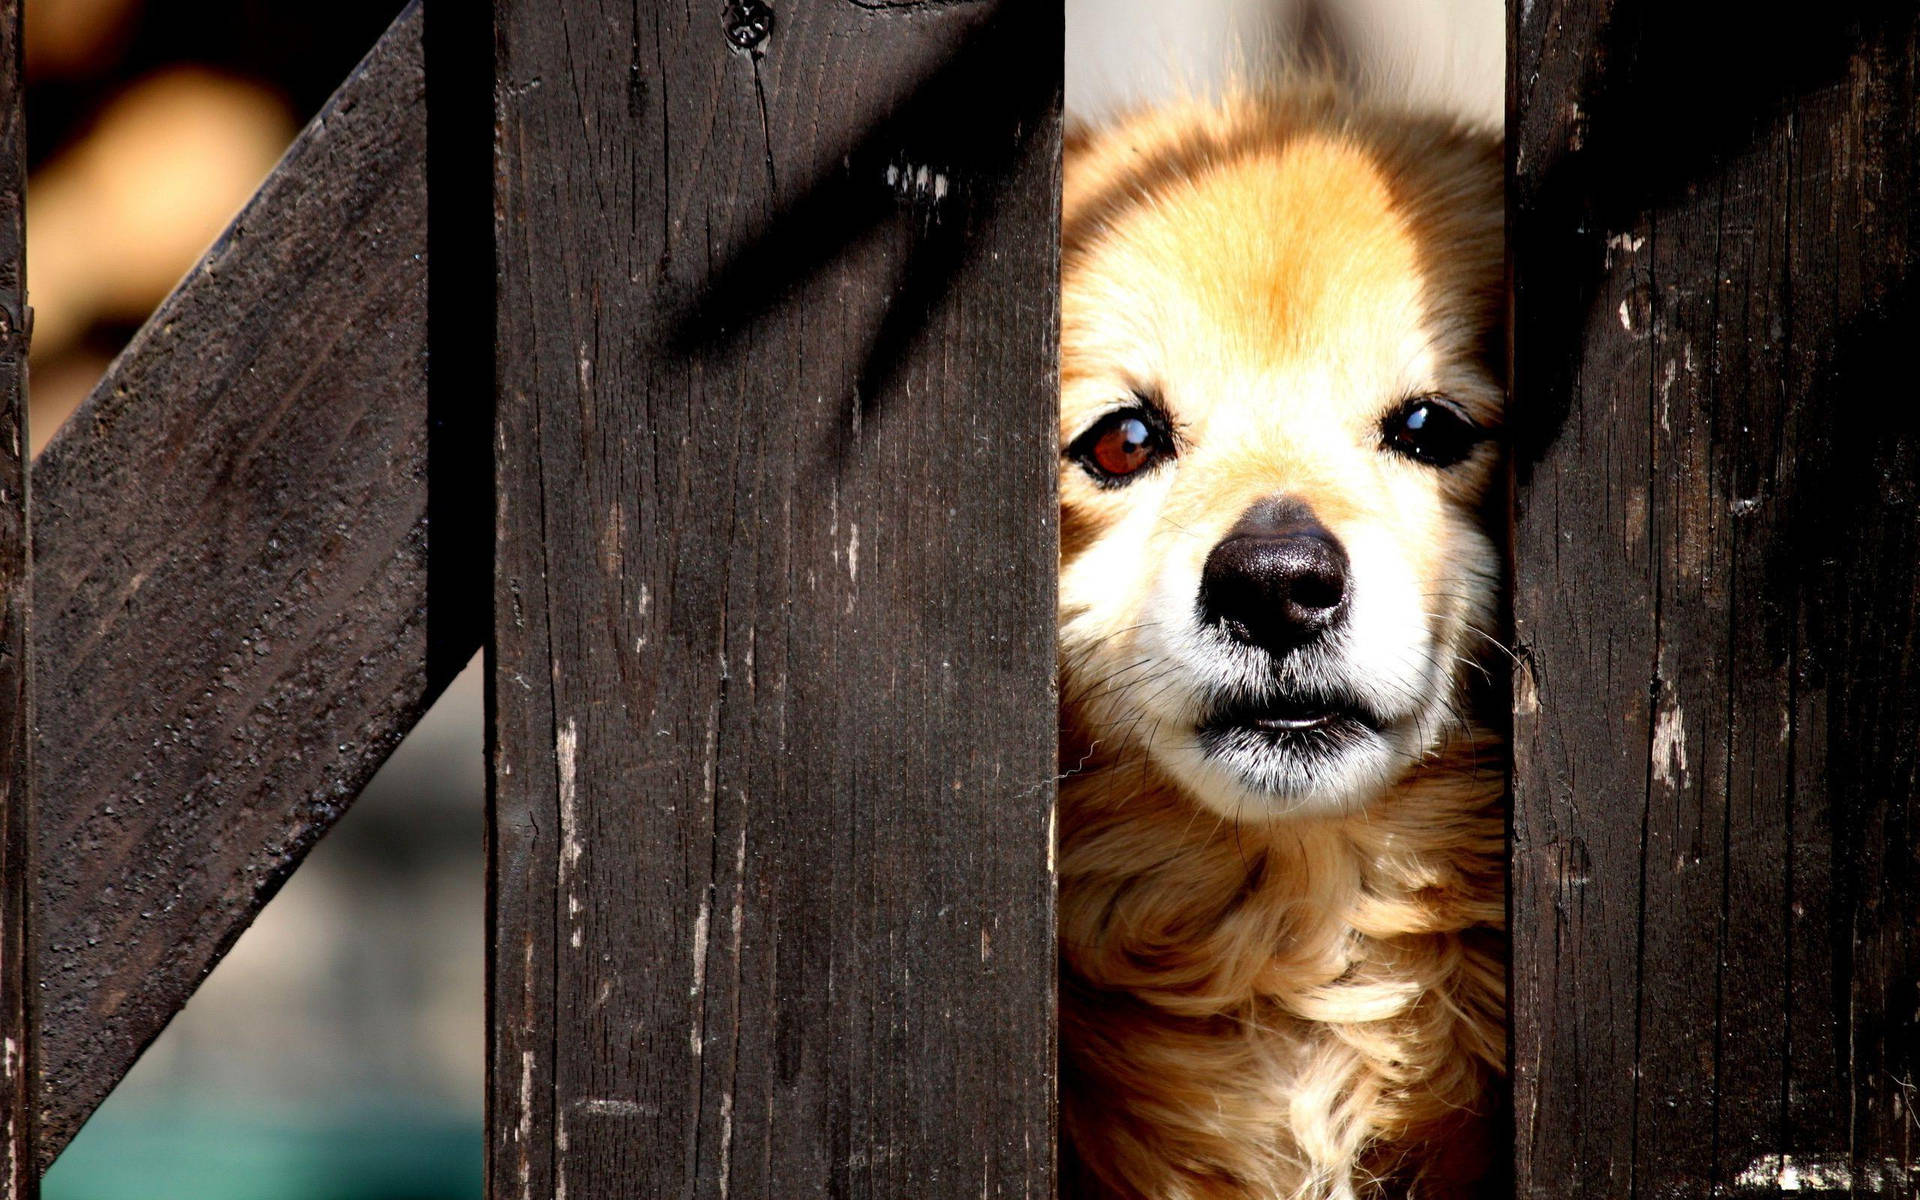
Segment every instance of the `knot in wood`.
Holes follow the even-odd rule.
[[[753,50],[763,44],[770,35],[773,24],[773,12],[770,6],[762,0],[729,0],[726,11],[726,33],[731,45],[744,50]]]

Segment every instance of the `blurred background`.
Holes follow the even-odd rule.
[[[481,1196],[484,889],[480,680],[472,666],[312,855],[55,1165],[43,1189],[48,1200],[453,1200]],[[399,11],[403,0],[293,4],[283,0],[26,0],[24,43],[30,164],[28,261],[35,326],[31,365],[31,421],[36,450],[81,403],[127,340],[248,199],[293,138]]]
[[[1276,64],[1298,62],[1307,43],[1329,52],[1343,74],[1367,93],[1400,103],[1439,110],[1491,129],[1504,124],[1506,0],[1064,0],[1068,53],[1065,60],[1064,99],[1068,121],[1093,122],[1182,94],[1213,95],[1228,83],[1271,79]]]

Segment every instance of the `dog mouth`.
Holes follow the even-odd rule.
[[[1239,698],[1213,706],[1196,728],[1203,746],[1211,752],[1243,751],[1263,747],[1278,750],[1336,750],[1341,746],[1359,742],[1381,732],[1381,722],[1363,704],[1339,697],[1306,695],[1277,695]]]
[[[1330,696],[1295,695],[1240,698],[1215,705],[1202,722],[1201,728],[1247,729],[1278,734],[1329,730],[1344,725],[1355,725],[1369,730],[1378,728],[1379,722],[1365,707],[1356,701]]]

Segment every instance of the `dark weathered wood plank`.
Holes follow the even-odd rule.
[[[1916,1020],[1920,692],[1912,685],[1920,606],[1920,434],[1897,398],[1920,308],[1916,268],[1917,18],[1910,6],[1841,3],[1773,24],[1729,4],[1515,5],[1511,48],[1516,405],[1522,416],[1515,558],[1515,632],[1528,669],[1516,690],[1513,998],[1518,1190],[1522,1197],[1913,1195],[1920,1184],[1913,1092],[1920,1041]]]
[[[30,724],[31,696],[27,648],[31,592],[28,446],[25,364],[29,337],[24,268],[24,202],[26,154],[23,101],[20,0],[0,0],[0,1200],[31,1200],[37,1193],[34,1069],[38,1060],[32,948],[32,900],[35,890]]]
[[[436,461],[462,398],[428,400],[427,135],[419,6],[399,19],[300,139],[248,208],[155,316],[36,463],[35,575],[43,618],[34,627],[43,924],[38,931],[44,1026],[42,1163],[49,1161],[180,1006],[478,644],[485,621],[485,559],[461,552],[457,470]],[[464,494],[469,520],[486,521],[485,464]],[[468,393],[464,419],[486,427],[487,396]],[[467,604],[428,607],[428,592],[465,588]],[[446,522],[428,521],[429,473]]]
[[[1054,768],[1053,627],[1059,4],[651,6],[498,2],[498,412],[490,1188],[504,1196],[1049,1196],[1052,1188],[1053,941],[1047,823]]]

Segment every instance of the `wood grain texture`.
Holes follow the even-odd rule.
[[[497,4],[498,472],[492,855],[490,1190],[495,1197],[1003,1197],[1053,1194],[1053,938],[1048,824],[1054,767],[1055,365],[1061,6],[1036,0],[878,10],[855,3],[654,5],[502,0]]]
[[[30,526],[26,374],[29,322],[25,291],[24,201],[26,174],[20,0],[0,0],[0,1200],[30,1200],[38,1194],[34,1154],[36,1127],[34,1075],[37,1059],[31,910],[36,881],[32,849],[31,696],[27,642],[31,607]]]
[[[1920,145],[1912,6],[1842,2],[1774,23],[1732,4],[1540,3],[1513,6],[1510,70],[1516,410],[1520,415],[1514,627],[1526,669],[1516,687],[1513,993],[1518,1195],[1541,1198],[1916,1194],[1920,859],[1920,691],[1911,682],[1920,620],[1920,433],[1899,397],[1920,315],[1915,157]]]
[[[171,1017],[478,645],[486,619],[484,557],[462,558],[457,530],[428,521],[429,476],[444,493],[460,481],[433,463],[444,431],[431,427],[428,376],[427,172],[421,12],[416,4],[402,16],[304,133],[246,210],[154,317],[36,463],[35,577],[44,616],[33,629],[42,889],[39,946],[44,1026],[42,1163],[52,1158]],[[467,589],[466,610],[427,602],[453,578]],[[485,467],[465,506],[485,528]],[[485,394],[467,396],[465,409],[486,429]]]

